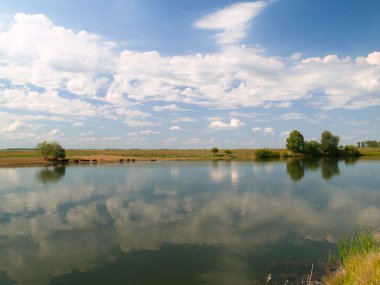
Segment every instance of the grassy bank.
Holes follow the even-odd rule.
[[[96,149],[68,149],[66,152],[67,158],[72,159],[88,156],[105,156],[122,158],[149,159],[162,159],[173,160],[177,159],[184,160],[204,160],[227,159],[232,159],[247,160],[255,158],[255,149],[237,149],[231,150],[231,153],[225,155],[224,150],[220,150],[215,156],[210,149],[127,149],[123,150],[115,149],[106,149],[102,150]],[[39,153],[34,150],[0,150],[0,158],[36,158],[40,157]],[[282,156],[290,155],[290,152],[284,149],[275,149],[274,151],[279,152]]]
[[[329,285],[371,285],[380,284],[380,242],[376,240],[371,232],[367,231],[364,231],[349,238],[343,239],[338,246],[338,255],[333,257],[332,262],[336,261],[340,266],[338,270],[328,276],[323,280],[324,284]]]
[[[102,149],[67,149],[66,153],[68,160],[83,159],[94,159],[105,162],[115,162],[121,159],[152,160],[252,160],[257,158],[257,153],[258,149],[234,149],[226,152],[222,149],[214,155],[211,149]],[[44,165],[49,163],[41,159],[40,154],[35,150],[0,150],[0,166],[25,165]],[[380,159],[380,148],[367,148],[359,150],[363,155],[361,159]],[[270,151],[281,157],[286,157],[293,156],[302,157],[302,155],[295,155],[291,152],[285,149],[265,149],[265,151]]]

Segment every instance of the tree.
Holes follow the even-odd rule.
[[[46,141],[44,141],[42,142],[37,144],[36,148],[41,154],[44,159],[47,159],[51,153],[51,144]]]
[[[334,135],[329,131],[325,131],[321,133],[321,150],[324,155],[328,155],[331,156],[336,155],[338,154],[339,136],[335,135]]]
[[[232,155],[232,151],[228,149],[226,150],[224,150],[225,155],[229,156]]]
[[[220,152],[218,151],[220,150],[216,147],[213,147],[212,150],[213,154],[216,155],[216,153]]]
[[[286,140],[287,143],[286,146],[287,149],[292,151],[296,153],[303,153],[304,145],[305,143],[303,135],[298,131],[297,130],[293,130],[290,134],[288,138]]]
[[[37,144],[36,148],[41,154],[44,159],[46,159],[50,157],[58,159],[59,158],[64,158],[66,157],[65,150],[58,142],[54,141],[49,142],[45,141],[42,142]]]
[[[316,156],[321,154],[320,147],[321,149],[321,146],[319,142],[314,140],[309,140],[311,141],[306,141],[304,145],[304,154],[307,155],[312,156]]]

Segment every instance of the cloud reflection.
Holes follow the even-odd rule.
[[[343,187],[333,184],[322,187],[322,182],[314,176],[308,178],[317,190],[303,189],[302,195],[291,187],[292,183],[283,181],[286,170],[293,179],[301,176],[299,170],[295,171],[301,162],[270,164],[271,172],[267,172],[268,164],[255,164],[255,169],[259,168],[258,174],[252,174],[252,163],[218,163],[210,167],[198,163],[190,164],[192,172],[178,164],[172,163],[149,165],[144,168],[137,165],[110,169],[99,167],[68,168],[65,175],[70,178],[66,183],[43,184],[27,192],[1,192],[0,215],[9,217],[0,222],[0,247],[3,253],[0,262],[0,269],[6,272],[20,284],[48,284],[51,276],[62,275],[75,269],[86,271],[100,265],[100,261],[116,259],[115,247],[126,253],[142,250],[158,250],[165,245],[194,245],[224,248],[224,252],[245,254],[258,247],[287,240],[290,232],[295,233],[302,239],[334,242],[344,234],[350,233],[357,225],[367,225],[380,229],[380,193],[369,185],[360,187],[348,181]],[[219,275],[203,275],[203,279],[212,283],[215,278],[226,278],[224,272],[230,272],[228,276],[242,276],[241,284],[247,284],[243,272],[245,265],[232,258],[220,263],[225,265]],[[10,189],[16,184],[11,171],[9,177],[3,181]],[[23,175],[31,175],[15,169],[23,187],[28,187]],[[276,182],[275,187],[266,191],[260,191],[271,180]],[[211,191],[209,186],[216,182],[223,184],[218,191]],[[303,169],[318,169],[315,163],[308,166],[303,162]],[[5,178],[8,172],[1,171],[0,175]],[[161,180],[162,177],[171,177],[170,181]],[[330,172],[337,173],[335,165]],[[280,177],[276,177],[280,171],[284,174]],[[181,178],[191,175],[187,181]],[[199,167],[203,167],[200,172],[195,172]],[[302,176],[307,176],[304,170]]]

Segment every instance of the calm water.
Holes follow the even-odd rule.
[[[316,276],[325,270],[328,252],[342,236],[356,231],[362,226],[367,226],[377,231],[380,227],[380,161],[338,161],[324,159],[312,161],[296,160],[263,162],[145,162],[116,165],[81,165],[44,168],[0,168],[0,284],[175,284],[259,284],[264,284],[269,273],[273,276],[270,284],[284,284],[285,278],[296,280],[309,272],[313,263]]]

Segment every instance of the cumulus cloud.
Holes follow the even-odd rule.
[[[75,31],[55,25],[46,15],[35,15],[17,14],[12,23],[7,23],[0,31],[0,80],[5,83],[0,84],[0,104],[5,112],[18,114],[31,111],[34,115],[7,116],[0,128],[4,128],[16,120],[22,121],[51,119],[71,122],[102,118],[120,122],[132,127],[150,127],[162,124],[162,118],[153,117],[149,110],[160,111],[183,111],[182,104],[189,110],[199,109],[212,110],[260,107],[269,108],[289,108],[295,103],[322,110],[341,109],[362,109],[380,106],[380,52],[376,51],[354,58],[329,55],[306,58],[298,53],[286,58],[266,55],[262,50],[229,44],[243,38],[252,20],[269,2],[260,1],[234,4],[202,18],[195,25],[201,28],[221,30],[217,41],[227,44],[215,53],[165,56],[156,51],[144,52],[125,50],[117,54],[115,48],[117,44],[85,31]],[[235,122],[226,123],[220,119],[210,124],[209,128],[233,129],[240,125]],[[287,112],[282,119],[292,120],[299,119],[319,121],[317,117],[309,117],[299,113]],[[189,122],[199,120],[194,112],[194,118],[171,118],[170,123]],[[230,16],[241,12],[239,17]]]
[[[203,17],[195,23],[195,27],[200,29],[215,30],[220,30],[221,32],[216,35],[217,44],[233,44],[245,37],[247,29],[250,27],[251,22],[261,11],[261,10],[267,6],[268,2],[264,1],[257,1],[255,2],[247,2],[237,3],[224,8]]]
[[[78,95],[94,96],[97,89],[104,85],[107,81],[101,74],[110,71],[114,64],[114,58],[112,51],[116,44],[102,40],[99,36],[82,31],[76,33],[72,30],[57,26],[47,17],[42,14],[30,15],[19,13],[14,16],[13,22],[8,29],[0,33],[0,48],[1,58],[0,77],[8,80],[14,84],[31,84],[45,88],[62,88]]]
[[[232,119],[231,118],[230,123],[225,123],[221,121],[217,121],[211,122],[208,126],[208,128],[213,129],[234,129],[238,128],[243,125],[243,121],[242,123],[239,119]]]

